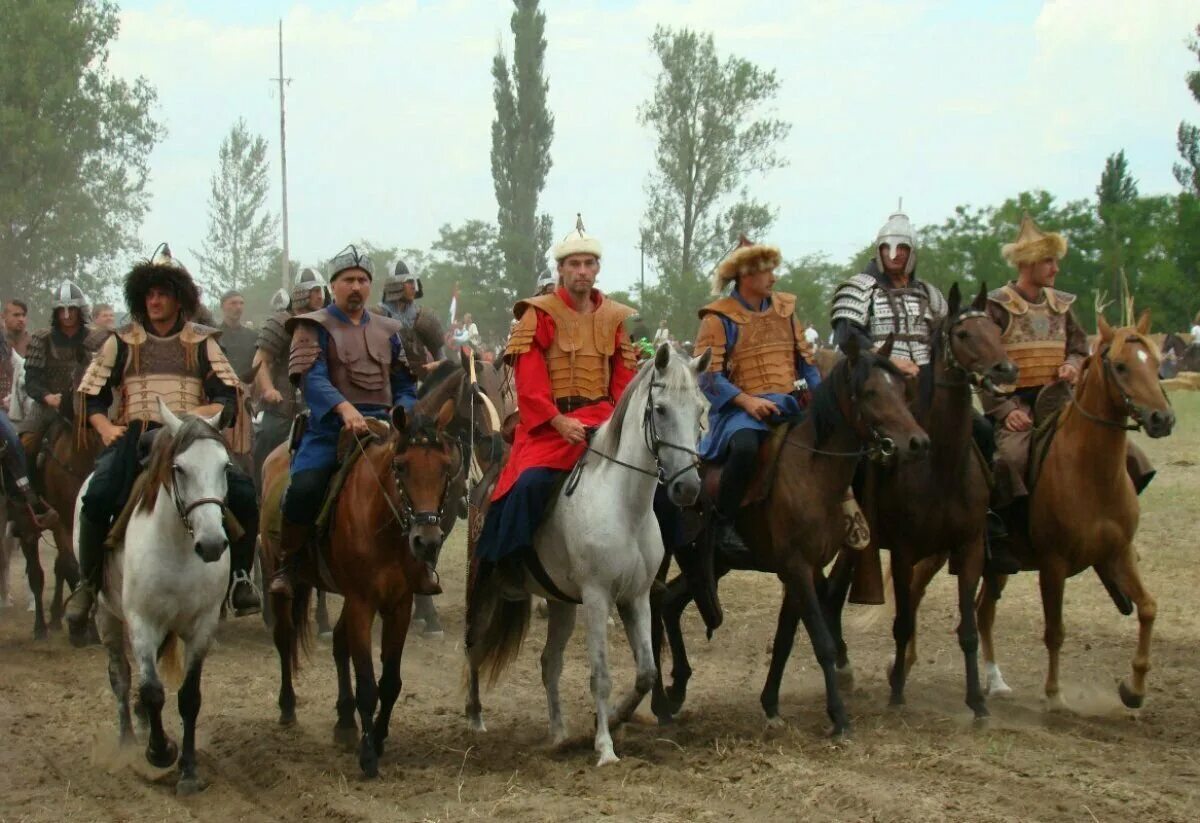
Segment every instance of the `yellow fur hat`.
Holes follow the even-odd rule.
[[[740,276],[754,274],[762,271],[775,269],[782,263],[781,251],[777,247],[753,243],[743,234],[736,248],[721,261],[714,274],[713,283],[713,294],[719,294],[728,282]]]
[[[1014,242],[1003,245],[1001,251],[1004,258],[1014,267],[1024,263],[1033,263],[1051,257],[1060,259],[1065,255],[1068,245],[1063,234],[1042,232],[1028,213],[1024,213],[1018,235]]]

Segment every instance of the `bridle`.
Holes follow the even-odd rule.
[[[225,499],[217,497],[202,497],[186,502],[181,498],[179,487],[174,474],[178,467],[172,463],[172,477],[170,483],[170,495],[179,518],[189,536],[194,538],[194,529],[189,518],[190,514],[198,508],[205,505],[216,505],[221,508],[223,518],[228,511],[228,506]],[[198,438],[196,442],[203,440],[212,440],[219,443],[225,448],[225,441],[219,436],[207,436]],[[226,446],[226,455],[228,459],[228,450]]]
[[[797,443],[785,438],[783,444],[815,454],[832,457],[856,459],[866,457],[873,462],[883,465],[889,464],[898,452],[895,439],[883,435],[876,426],[865,420],[852,379],[849,379],[849,406],[853,414],[848,413],[839,400],[837,408],[843,420],[849,423],[859,440],[867,443],[866,447],[857,450],[844,452],[821,449],[801,443]],[[844,367],[849,369],[848,361],[843,361],[848,364]]]
[[[401,479],[402,473],[398,470],[399,456],[395,455],[392,459],[391,468],[397,491],[398,505],[393,499],[382,479],[375,471],[371,472],[392,515],[392,520],[384,521],[376,532],[380,532],[394,520],[405,533],[417,526],[440,525],[445,509],[448,490],[453,480],[463,470],[462,450],[453,437],[439,437],[439,442],[444,448],[448,443],[459,456],[458,467],[453,471],[445,472],[443,485],[439,499],[438,507],[436,511],[417,510],[413,505],[405,483]],[[434,448],[433,443],[425,437],[408,442],[408,447],[416,446],[426,448]],[[363,438],[355,436],[355,443],[362,460],[366,460],[367,456],[363,444]]]
[[[1144,428],[1143,409],[1135,403],[1116,373],[1109,355],[1111,344],[1101,349],[1098,354],[1103,370],[1104,383],[1115,385],[1121,397],[1124,415],[1118,420],[1112,420],[1092,414],[1083,408],[1072,387],[1070,403],[1084,419],[1097,424],[1126,431],[1140,431]],[[1125,342],[1141,342],[1139,338],[1127,338]],[[1170,407],[1169,396],[1163,390],[1163,395]],[[1132,418],[1133,423],[1126,423],[1124,418]]]
[[[968,320],[978,318],[991,319],[985,310],[969,309],[957,315],[944,325],[940,337],[940,347],[943,353],[943,362],[949,372],[959,375],[961,379],[952,381],[948,380],[935,380],[935,385],[948,388],[970,387],[977,390],[984,390],[998,397],[1007,397],[1014,393],[1000,390],[989,377],[978,371],[963,365],[954,352],[952,333],[956,327]]]

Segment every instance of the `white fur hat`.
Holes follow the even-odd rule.
[[[602,247],[599,241],[585,233],[581,215],[577,213],[577,223],[574,231],[569,234],[559,243],[553,247],[553,256],[557,263],[572,255],[581,254],[593,255],[599,259],[602,252]]]

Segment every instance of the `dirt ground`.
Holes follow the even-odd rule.
[[[780,585],[769,576],[733,575],[723,586],[727,623],[709,643],[693,611],[687,623],[695,670],[685,714],[673,727],[657,727],[646,708],[616,739],[621,763],[597,770],[590,746],[591,710],[582,631],[572,641],[562,692],[575,741],[559,751],[547,748],[544,695],[537,666],[545,625],[537,620],[521,658],[503,683],[484,697],[488,733],[474,736],[464,726],[461,672],[463,531],[456,531],[443,555],[445,639],[410,638],[403,671],[404,688],[378,781],[361,780],[355,756],[333,745],[335,681],[328,643],[321,641],[298,681],[300,723],[285,729],[276,724],[277,662],[267,634],[257,617],[227,622],[206,668],[199,730],[201,775],[212,784],[198,796],[176,799],[173,773],[153,770],[140,752],[117,749],[114,707],[102,649],[73,650],[61,633],[42,643],[32,640],[19,559],[12,559],[15,605],[0,611],[0,821],[176,820],[460,820],[476,818],[686,821],[702,819],[1183,821],[1200,819],[1200,715],[1193,701],[1200,692],[1200,615],[1195,606],[1200,577],[1195,560],[1200,458],[1200,394],[1175,395],[1180,424],[1171,439],[1143,443],[1161,470],[1146,496],[1138,541],[1144,575],[1159,603],[1147,704],[1137,713],[1121,707],[1114,686],[1129,671],[1137,620],[1117,613],[1090,572],[1069,585],[1063,677],[1070,713],[1047,713],[1040,698],[1045,662],[1036,580],[1026,574],[1009,585],[998,621],[999,660],[1015,696],[991,702],[992,720],[977,726],[966,708],[950,578],[938,578],[921,618],[921,658],[909,681],[907,707],[888,709],[884,670],[890,655],[890,618],[870,621],[860,606],[846,629],[858,680],[847,696],[855,733],[846,744],[827,741],[820,673],[802,636],[784,680],[780,705],[788,727],[767,730],[758,702],[774,630]],[[623,689],[632,679],[632,665],[619,629],[613,629],[614,684]],[[167,726],[177,737],[180,719],[168,700]]]

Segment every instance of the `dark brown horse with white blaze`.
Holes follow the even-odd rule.
[[[983,284],[973,303],[964,305],[957,282],[948,293],[948,312],[931,334],[932,383],[923,387],[915,415],[932,439],[929,460],[888,467],[870,466],[865,484],[870,499],[864,500],[874,545],[889,549],[895,598],[894,635],[897,661],[902,659],[914,631],[916,606],[909,594],[914,565],[930,555],[948,555],[957,578],[960,621],[957,630],[966,668],[966,702],[978,718],[988,714],[980,682],[977,657],[979,638],[975,615],[975,600],[985,562],[984,531],[990,494],[988,469],[973,443],[973,390],[978,386],[1008,385],[1016,381],[1017,369],[1008,358],[999,328],[986,314],[987,288]],[[841,627],[842,610],[858,552],[843,551],[831,576],[827,603],[839,649],[839,671],[850,673]],[[889,674],[892,706],[903,704],[907,666],[893,666]]]
[[[457,443],[444,430],[454,414],[453,402],[446,401],[436,410],[419,403],[410,416],[400,406],[393,410],[391,427],[380,438],[351,445],[362,450],[336,502],[329,538],[318,548],[332,588],[345,598],[332,639],[338,682],[336,741],[358,744],[359,762],[365,776],[375,777],[388,733],[391,714],[401,688],[401,658],[412,615],[414,578],[419,572],[415,558],[439,549],[443,536],[440,524],[448,488],[462,461]],[[292,683],[293,670],[298,666],[300,648],[309,644],[308,604],[313,588],[323,585],[316,557],[302,558],[292,601],[276,595],[274,637],[281,664],[280,724],[295,723],[295,695]],[[264,487],[285,481],[288,464],[285,446],[280,446],[264,464]],[[376,614],[382,615],[382,672],[377,683],[373,667],[371,630]],[[356,685],[351,687],[350,666],[354,667]],[[401,548],[405,542],[412,546],[412,553]]]
[[[849,732],[849,722],[835,674],[836,648],[818,597],[818,584],[824,584],[822,569],[833,560],[844,539],[845,529],[841,503],[860,457],[870,455],[906,460],[926,457],[930,441],[907,408],[903,376],[889,360],[892,345],[890,339],[876,352],[860,351],[854,338],[846,345],[846,357],[837,363],[815,393],[804,420],[791,428],[784,441],[775,478],[765,501],[741,508],[735,527],[753,556],[752,569],[777,574],[785,588],[773,645],[770,669],[760,699],[769,724],[779,726],[779,690],[798,624],[803,621],[825,679],[827,712],[836,736]],[[661,722],[667,722],[682,705],[691,673],[680,625],[681,611],[694,596],[688,575],[672,580],[663,598],[662,611],[673,660],[671,689],[663,691],[661,675],[656,683],[651,707]],[[716,612],[704,617],[710,628],[720,623],[720,607],[713,590],[698,597],[698,604]],[[716,558],[716,574],[746,565],[724,556]]]
[[[1156,602],[1143,585],[1133,542],[1140,514],[1138,497],[1126,468],[1127,431],[1141,428],[1152,438],[1168,436],[1176,418],[1157,378],[1161,355],[1149,337],[1150,315],[1145,311],[1136,326],[1114,329],[1101,317],[1099,321],[1100,339],[1096,350],[1085,363],[1073,399],[1059,412],[1056,430],[1030,498],[1028,533],[1014,533],[1014,552],[1026,568],[1037,569],[1045,619],[1045,639],[1049,660],[1044,692],[1052,708],[1063,708],[1059,682],[1059,656],[1064,637],[1062,611],[1066,579],[1092,567],[1137,606],[1139,629],[1131,679],[1120,683],[1119,694],[1126,707],[1137,708],[1143,704]],[[984,660],[989,670],[989,683],[1004,683],[995,660],[992,632],[997,601],[1007,579],[999,577],[996,591],[988,580],[979,599],[978,616]],[[923,563],[914,582],[914,594],[918,596],[945,558],[939,556]]]

